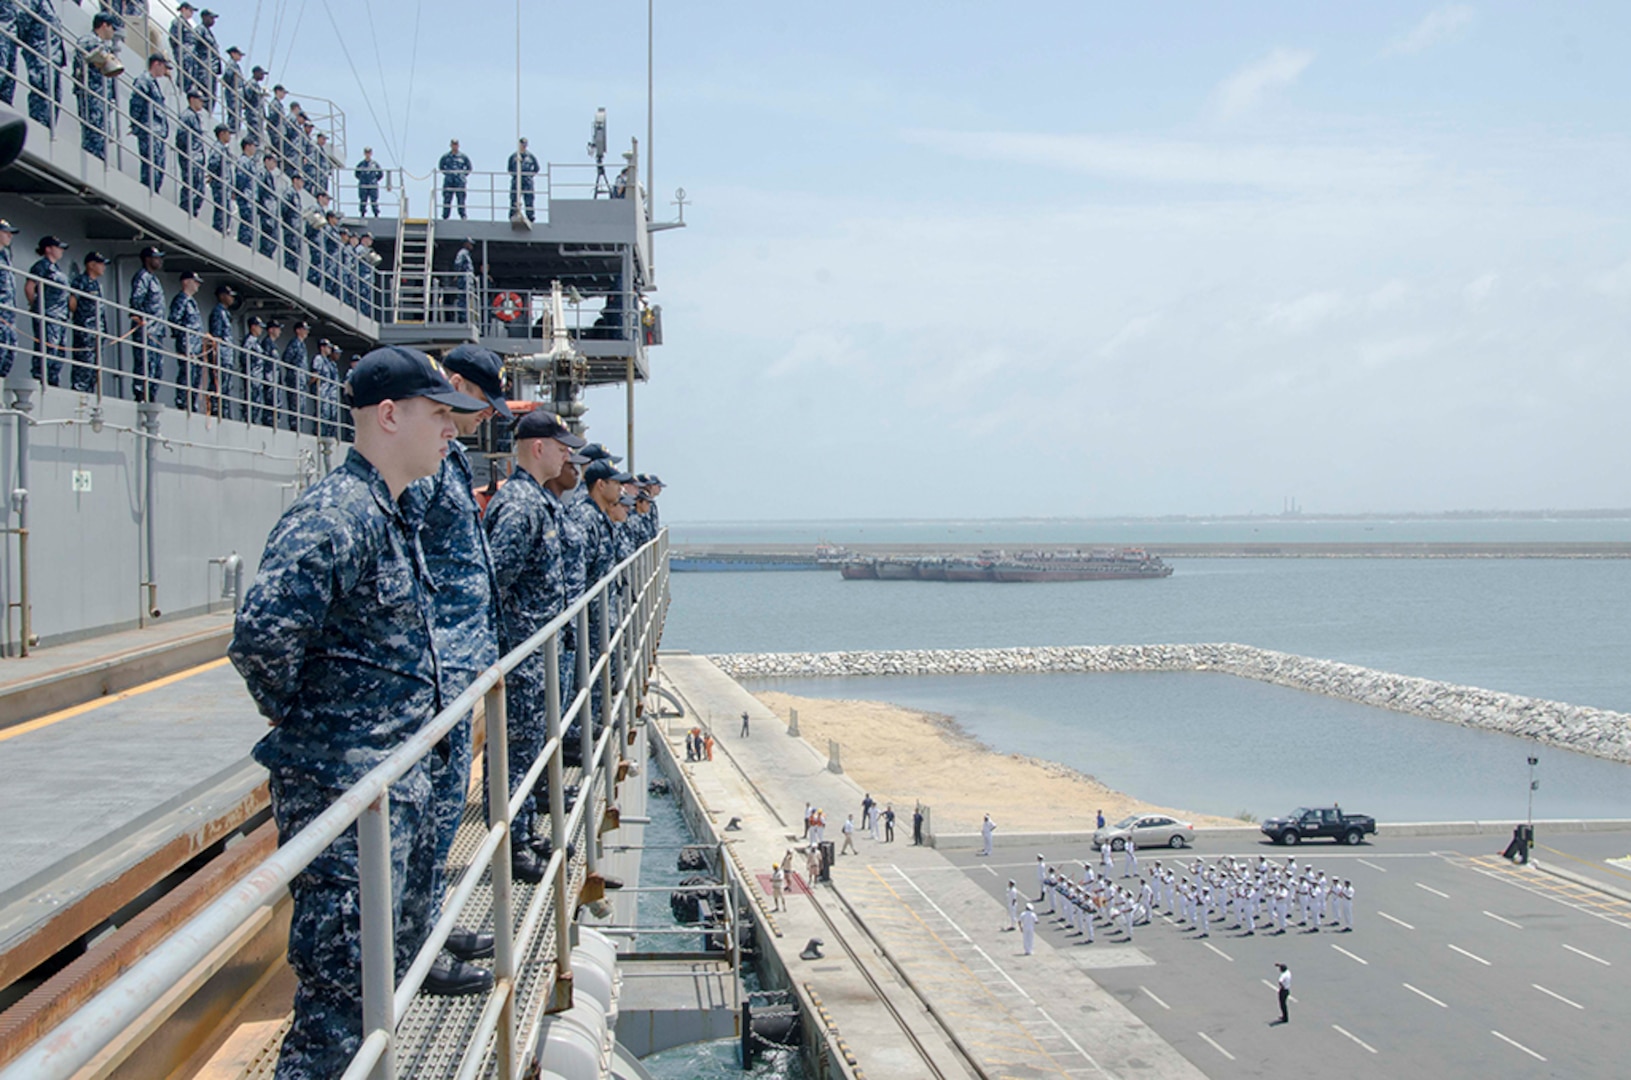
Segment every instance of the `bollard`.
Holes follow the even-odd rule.
[[[837,774],[842,774],[844,770],[841,763],[839,743],[833,740],[828,740],[829,746],[829,761],[827,767],[828,771]]]
[[[799,729],[797,708],[790,708],[790,717],[787,734],[796,737],[800,734]]]

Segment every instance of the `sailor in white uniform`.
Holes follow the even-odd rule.
[[[1036,874],[1038,883],[1039,893],[1037,900],[1039,902],[1047,895],[1047,879],[1049,871],[1044,855],[1040,853],[1037,855]]]
[[[981,855],[988,857],[993,854],[993,838],[996,827],[989,814],[985,814],[981,829],[983,844]]]
[[[1125,861],[1123,877],[1136,875],[1138,866],[1136,855],[1136,846],[1133,836],[1129,835],[1126,840],[1124,850]]]
[[[1018,919],[1022,934],[1024,955],[1029,955],[1033,953],[1035,931],[1037,916],[1032,903],[1027,903],[1024,912],[1020,914]]]
[[[1009,919],[1009,924],[1005,929],[1012,932],[1017,926],[1019,895],[1015,881],[1011,878],[1008,883],[1007,896],[1007,903]]]

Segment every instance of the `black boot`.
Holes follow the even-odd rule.
[[[543,864],[548,862],[553,853],[553,847],[552,838],[545,836],[543,837],[534,837],[531,842],[531,847]],[[566,849],[566,856],[569,861],[575,857],[575,844],[568,843]]]
[[[426,993],[439,996],[460,996],[487,992],[493,985],[493,976],[488,970],[442,954],[438,957],[427,975],[422,988]]]
[[[512,878],[535,885],[543,879],[547,860],[543,859],[529,846],[521,845],[513,852],[511,860]]]
[[[458,959],[467,961],[493,956],[495,948],[495,940],[493,934],[454,927],[445,944],[446,950]]]

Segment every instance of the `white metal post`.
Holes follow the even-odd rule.
[[[557,981],[549,1011],[564,1010],[572,1005],[570,922],[573,914],[567,891],[570,863],[566,855],[569,839],[565,834],[564,776],[562,762],[559,663],[559,634],[550,637],[546,644],[546,742],[556,743],[546,767],[551,834],[554,854],[559,868],[553,882]],[[586,781],[580,784],[579,799],[586,798],[591,784]]]
[[[485,696],[484,713],[488,815],[489,829],[502,822],[504,830],[491,866],[495,947],[494,963],[495,991],[505,994],[495,1038],[499,1078],[511,1080],[515,1077],[515,1045],[516,1031],[514,1005],[517,965],[514,950],[513,884],[511,863],[514,839],[510,832],[507,717],[507,701],[504,682],[500,680]]]
[[[395,985],[389,792],[383,791],[358,820],[358,842],[362,959],[363,1039],[376,1031],[384,1032],[387,1039],[386,1047],[370,1076],[371,1080],[395,1080],[393,998]]]

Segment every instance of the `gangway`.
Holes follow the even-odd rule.
[[[432,260],[434,248],[434,224],[433,219],[403,218],[398,225],[393,296],[393,307],[396,323],[423,324],[429,322],[432,299]]]

